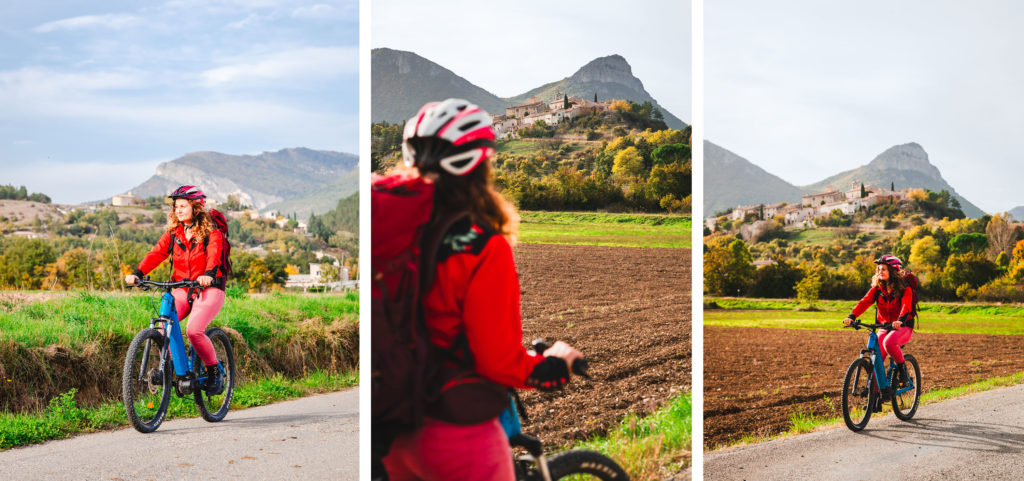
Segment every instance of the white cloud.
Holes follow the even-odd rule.
[[[336,10],[333,6],[326,4],[315,4],[315,5],[299,7],[293,10],[291,14],[293,18],[300,18],[315,19],[330,18],[335,14]]]
[[[90,15],[74,17],[45,23],[34,28],[33,31],[39,33],[47,33],[62,30],[72,30],[100,28],[119,30],[139,25],[142,23],[142,18],[134,15],[126,14],[105,14],[103,15]]]
[[[238,21],[229,23],[225,28],[230,30],[234,30],[243,29],[252,26],[257,25],[260,21],[260,16],[254,13],[251,13],[243,19]]]
[[[300,79],[304,80],[333,78],[345,73],[355,73],[358,69],[358,47],[309,47],[270,54],[260,59],[248,60],[240,60],[235,63],[204,71],[201,75],[206,86],[211,87],[232,86],[290,79]]]

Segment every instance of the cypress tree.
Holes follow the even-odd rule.
[[[563,109],[569,109],[570,106],[567,98],[567,94],[563,94]]]
[[[863,183],[861,183],[860,188],[860,196],[861,198],[865,198],[867,195],[865,188]]]

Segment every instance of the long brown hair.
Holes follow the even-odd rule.
[[[192,220],[193,222],[193,235],[196,240],[201,242],[206,240],[213,228],[213,224],[209,215],[205,210],[204,205],[196,201],[189,200],[193,210]],[[181,223],[175,214],[174,202],[172,202],[170,211],[168,215],[167,231],[172,231],[178,228]]]
[[[518,229],[519,217],[513,205],[495,190],[492,181],[492,170],[489,160],[485,160],[472,171],[462,176],[451,175],[439,168],[420,170],[420,174],[434,182],[434,219],[440,218],[446,214],[460,210],[468,210],[472,222],[492,228],[506,238],[510,244],[515,245]]]
[[[879,279],[878,271],[872,278],[871,283],[872,287],[878,287],[883,289],[898,296],[902,296],[904,291],[909,284],[902,270],[893,267],[887,264],[879,264],[884,266],[889,272],[889,277],[888,281]]]

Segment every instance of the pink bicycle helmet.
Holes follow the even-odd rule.
[[[484,160],[493,155],[496,145],[496,138],[492,125],[492,119],[485,111],[465,100],[459,99],[448,99],[441,102],[432,102],[424,105],[416,115],[407,121],[403,134],[403,157],[406,165],[429,169],[436,166],[453,175],[460,176],[469,173]]]
[[[874,261],[875,264],[885,264],[891,267],[898,269],[902,269],[903,265],[902,261],[898,258],[894,256],[890,255],[883,255]]]
[[[171,199],[183,198],[192,201],[196,201],[205,206],[205,194],[195,186],[189,185],[183,185],[173,191],[168,197]]]

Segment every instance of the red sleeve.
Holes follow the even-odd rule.
[[[221,262],[221,254],[223,242],[223,234],[216,228],[209,233],[206,245],[206,262],[204,274],[211,277],[217,277],[217,272]]]
[[[913,292],[910,286],[906,287],[902,297],[902,303],[900,312],[899,317],[904,317],[902,316],[908,315],[912,312],[913,296]]]
[[[522,344],[522,333],[520,303],[520,289],[511,248],[502,236],[494,235],[481,252],[479,261],[469,280],[463,307],[463,320],[468,343],[471,349],[479,374],[500,384],[520,389],[529,388],[524,383],[536,365],[543,360],[543,356],[531,356]]]
[[[165,231],[151,251],[143,258],[138,267],[138,269],[143,275],[147,274],[158,266],[168,257],[171,250],[172,236],[171,231]]]
[[[851,312],[851,316],[854,318],[858,317],[862,314],[875,302],[877,287],[872,287],[863,298],[854,307]]]

